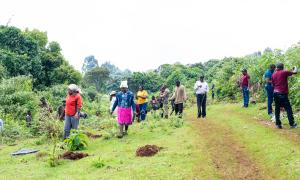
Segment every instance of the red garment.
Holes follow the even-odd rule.
[[[82,96],[81,98],[80,94],[78,94],[74,96],[72,95],[70,96],[69,94],[66,98],[66,104],[65,111],[66,115],[70,116],[74,116],[76,113],[76,100],[77,102],[77,110],[80,110],[82,106]]]
[[[240,79],[240,86],[241,88],[246,87],[248,87],[249,83],[250,76],[247,74],[245,75],[243,75]]]
[[[288,94],[288,79],[287,79],[288,77],[293,75],[293,72],[282,70],[277,70],[274,74],[273,72],[272,79],[272,83],[274,88],[274,92],[280,93],[284,93]]]

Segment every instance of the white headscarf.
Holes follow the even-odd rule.
[[[128,88],[128,86],[127,81],[122,81],[120,85],[120,88]]]

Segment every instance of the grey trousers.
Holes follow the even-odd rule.
[[[64,134],[64,139],[68,137],[70,134],[70,130],[73,129],[78,129],[79,121],[79,119],[77,119],[73,116],[71,116],[65,115],[65,119]]]

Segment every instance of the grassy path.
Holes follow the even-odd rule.
[[[49,166],[47,157],[37,158],[35,154],[11,158],[10,153],[21,148],[35,148],[45,153],[49,153],[52,147],[51,143],[47,142],[37,146],[38,138],[20,142],[15,146],[0,146],[0,179],[100,179],[296,179],[300,179],[300,129],[288,129],[286,123],[283,130],[276,130],[271,123],[263,118],[264,110],[260,111],[258,106],[243,110],[239,105],[232,104],[208,106],[208,118],[204,120],[195,118],[195,108],[187,109],[184,124],[180,129],[170,125],[170,121],[152,119],[146,123],[135,124],[130,128],[129,135],[122,139],[113,138],[108,140],[100,139],[90,140],[89,148],[85,152],[90,154],[89,157],[76,161],[62,160],[60,165],[54,168]],[[164,148],[158,154],[152,157],[141,158],[134,155],[137,148],[147,144],[154,144]],[[106,165],[102,168],[95,168],[92,163],[100,157]]]
[[[189,118],[192,122],[202,138],[200,140],[205,142],[208,153],[214,164],[221,179],[300,179],[300,158],[299,129],[293,130],[287,128],[282,131],[276,129],[266,121],[262,122],[260,113],[257,107],[252,107],[248,109],[241,109],[238,105],[229,104],[225,105],[215,105],[208,108],[209,117],[205,120],[197,120],[190,114]]]

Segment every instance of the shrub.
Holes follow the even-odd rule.
[[[67,146],[70,151],[83,150],[87,148],[88,144],[88,137],[82,132],[81,131],[72,129],[70,135],[64,142],[65,142]]]
[[[105,162],[100,156],[97,160],[96,158],[92,163],[92,167],[93,166],[96,168],[103,168],[105,166]]]

